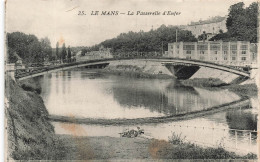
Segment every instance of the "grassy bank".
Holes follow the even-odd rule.
[[[65,142],[65,147],[70,151],[66,156],[66,160],[76,160],[99,159],[145,159],[149,160],[164,159],[256,159],[256,155],[252,154],[249,154],[245,156],[239,156],[232,152],[227,151],[222,148],[203,148],[193,144],[187,143],[183,143],[175,144],[173,140],[168,141],[162,140],[151,139],[147,139],[139,137],[135,138],[105,137],[73,137],[66,135],[61,135],[61,139]]]
[[[205,87],[219,87],[228,85],[219,79],[213,78],[196,78],[192,79],[182,80],[181,83],[187,86]]]
[[[40,94],[42,90],[39,82],[39,78],[41,78],[41,75],[40,77],[36,77],[32,78],[19,81],[18,82],[19,86],[23,88],[26,91],[36,92],[36,93]]]
[[[256,84],[252,84],[240,85],[235,84],[233,85],[224,86],[223,88],[225,88],[236,93],[237,94],[241,96],[257,96],[258,94],[258,89]]]
[[[29,87],[30,83],[26,82],[27,86],[26,91],[19,86],[15,81],[10,78],[7,78],[6,83],[6,96],[8,100],[8,104],[5,109],[5,113],[7,121],[8,143],[8,153],[12,159],[17,160],[43,160],[50,159],[54,160],[63,158],[66,153],[64,146],[61,140],[55,135],[54,128],[49,122],[47,118],[49,115],[41,97],[38,95],[39,91],[36,93],[35,89],[38,87]]]
[[[248,84],[244,85],[236,84],[227,84],[220,80],[221,79],[211,78],[193,78],[195,79],[182,80],[181,82],[183,85],[197,87],[201,87],[210,90],[223,89],[227,89],[241,96],[241,97],[252,96],[257,96],[258,90],[256,84]]]

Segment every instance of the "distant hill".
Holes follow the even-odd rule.
[[[183,30],[175,26],[169,26],[161,25],[160,27],[155,30],[151,30],[147,32],[142,31],[138,32],[133,32],[131,31],[127,33],[122,33],[115,38],[109,39],[102,42],[101,43],[84,50],[89,51],[93,51],[98,50],[98,48],[102,45],[107,48],[111,48],[113,53],[114,52],[130,52],[134,51],[145,52],[154,52],[152,51],[161,52],[162,50],[162,44],[163,46],[163,51],[167,51],[168,45],[168,43],[172,42],[176,42],[176,30],[177,32],[177,41],[195,42],[197,40],[193,34],[189,31],[185,30]]]

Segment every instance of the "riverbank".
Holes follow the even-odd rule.
[[[116,69],[118,70],[113,69],[115,70],[109,69],[106,69],[102,70],[97,70],[97,72],[105,74],[110,74],[120,76],[125,76],[135,78],[141,78],[158,79],[171,79],[174,77],[166,74],[154,74],[143,72],[140,70],[136,70],[130,71],[132,70],[128,71],[122,70]],[[133,67],[130,69],[138,69],[140,68]]]
[[[255,96],[259,95],[258,94],[258,90],[257,85],[253,83],[241,85],[242,84],[227,84],[220,80],[221,79],[211,78],[193,78],[195,79],[182,80],[181,83],[186,86],[200,87],[208,90],[225,89],[229,90],[237,94],[242,97]]]
[[[62,159],[65,155],[67,153],[61,140],[56,135],[54,131],[54,127],[49,123],[48,118],[49,114],[44,104],[42,99],[35,90],[38,89],[36,83],[32,84],[34,86],[30,88],[30,84],[27,84],[27,86],[22,86],[23,84],[18,85],[16,82],[9,77],[6,77],[6,101],[5,114],[7,122],[8,144],[8,154],[11,159],[18,160],[37,160],[48,159],[55,160]],[[26,90],[23,89],[19,86],[25,87]],[[28,80],[27,83],[32,82]]]
[[[243,156],[236,155],[235,153],[226,151],[222,148],[203,148],[193,144],[187,143],[172,144],[176,142],[175,140],[170,140],[170,142],[164,140],[148,139],[139,137],[135,138],[97,137],[72,137],[68,135],[61,135],[60,138],[63,139],[66,148],[68,148],[69,152],[66,156],[65,160],[75,160],[98,159],[118,159],[116,160],[123,159],[135,160],[140,159],[148,161],[152,160],[161,159],[257,159],[256,155],[250,154]]]
[[[6,116],[8,124],[8,150],[11,158],[17,160],[77,160],[100,159],[119,159],[143,159],[149,161],[152,159],[211,159],[219,158],[223,159],[241,159],[256,158],[256,155],[240,156],[233,153],[225,151],[224,149],[203,148],[189,143],[181,144],[176,144],[162,140],[138,138],[90,137],[77,137],[78,133],[74,132],[75,135],[56,135],[54,129],[49,120],[49,114],[41,98],[35,89],[39,88],[39,84],[29,80],[24,80],[27,82],[20,82],[19,84],[12,80],[8,79],[6,83],[8,104],[6,108]],[[21,88],[23,84],[27,84],[26,89]],[[31,82],[34,87],[29,87]]]
[[[153,62],[138,60],[121,60],[123,61],[113,62],[108,65],[108,66],[103,69],[97,69],[96,71],[100,73],[110,74],[122,76],[126,76],[136,78],[157,78],[166,79],[173,78],[172,74],[170,72],[165,66],[161,65],[161,63],[157,62]]]
[[[40,94],[42,90],[41,86],[39,82],[39,79],[43,77],[41,76],[36,77],[32,78],[19,81],[18,82],[19,85],[23,90],[28,91],[35,92],[39,94]]]

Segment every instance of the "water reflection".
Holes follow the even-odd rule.
[[[211,91],[182,85],[175,80],[169,79],[144,79],[128,78],[120,76],[106,76],[85,71],[62,71],[52,74],[56,77],[46,77],[42,78],[42,86],[44,90],[42,96],[50,114],[56,115],[81,117],[100,118],[130,118],[153,117],[168,115],[173,115],[206,109],[215,106],[239,100],[239,96],[231,92],[223,90],[217,91]],[[222,98],[217,97],[222,95]]]
[[[137,79],[118,76],[101,75],[84,71],[64,71],[47,75],[41,78],[42,91],[41,95],[50,114],[55,115],[75,117],[94,118],[106,118],[110,119],[115,118],[132,118],[155,117],[196,111],[223,104],[232,102],[240,99],[240,97],[234,93],[225,90],[211,91],[200,88],[196,88],[182,85],[175,80],[167,79]],[[168,139],[172,132],[181,133],[186,136],[188,141],[195,142],[199,144],[206,143],[213,145],[217,144],[224,140],[227,147],[233,147],[235,142],[235,133],[227,129],[237,129],[256,130],[257,124],[257,99],[251,99],[253,108],[241,109],[234,109],[189,120],[165,123],[138,125],[145,129],[145,134],[152,137],[160,139]],[[136,125],[116,126],[88,125],[77,125],[77,129],[83,129],[79,135],[84,135],[83,131],[89,136],[109,136],[118,137],[118,133],[127,128],[129,129],[137,127]],[[237,145],[241,148],[249,148],[248,133],[238,133],[238,138]],[[64,123],[54,123],[56,133],[61,134],[71,134]],[[249,150],[255,150],[256,144],[256,139],[250,145]],[[256,138],[253,134],[252,139]],[[203,129],[198,127],[206,127]],[[222,128],[220,129],[212,129],[214,128]]]
[[[126,107],[137,106],[141,106],[148,109],[153,112],[155,111],[169,115],[175,115],[180,113],[184,113],[206,109],[215,106],[234,101],[239,100],[239,96],[235,94],[225,90],[215,91],[210,91],[199,88],[194,88],[189,86],[185,86],[178,83],[174,80],[166,80],[162,81],[156,80],[144,80],[144,81],[128,79],[123,81],[115,82],[118,84],[113,84],[113,89],[112,87],[114,97],[118,102],[122,106]],[[218,99],[220,95],[224,98]]]

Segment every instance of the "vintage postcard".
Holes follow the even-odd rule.
[[[258,60],[259,2],[254,0],[136,0],[6,0],[5,5],[5,161],[25,160],[76,161],[80,160],[115,161],[171,161],[183,159],[188,161],[215,160],[242,160],[257,161],[259,152],[258,123],[259,102],[258,97],[259,71]]]

